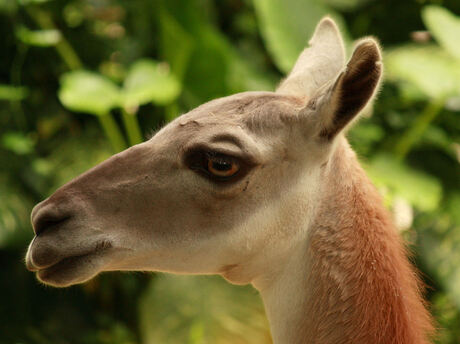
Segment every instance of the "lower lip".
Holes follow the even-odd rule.
[[[44,269],[39,270],[37,273],[39,279],[46,283],[46,282],[50,281],[50,282],[54,281],[55,277],[59,276],[63,274],[73,274],[73,272],[82,267],[82,264],[86,263],[86,264],[90,263],[92,257],[100,254],[100,251],[78,256],[68,257],[53,265]]]

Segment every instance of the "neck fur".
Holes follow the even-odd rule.
[[[428,343],[433,328],[431,320],[421,296],[421,284],[413,268],[407,259],[406,250],[377,192],[360,167],[353,152],[344,140],[339,146],[329,164],[324,167],[324,176],[328,182],[315,220],[306,233],[307,237],[292,253],[279,277],[268,287],[260,290],[267,312],[275,344],[320,343],[366,343],[419,344]]]

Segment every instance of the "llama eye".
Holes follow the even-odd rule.
[[[207,147],[202,147],[198,146],[186,152],[184,156],[184,164],[191,170],[212,182],[223,186],[238,182],[246,176],[256,164],[251,159],[246,156],[238,156],[237,153],[231,155],[226,153],[210,149]]]
[[[226,178],[231,177],[237,174],[240,169],[240,165],[234,158],[226,156],[210,156],[207,160],[207,171],[214,176],[222,178]]]

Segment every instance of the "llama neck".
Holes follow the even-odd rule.
[[[316,219],[308,230],[305,242],[297,247],[286,262],[284,270],[270,286],[261,290],[270,323],[275,344],[292,343],[392,343],[410,344],[429,343],[427,337],[432,331],[431,320],[420,296],[420,284],[407,258],[404,247],[379,196],[359,166],[351,149],[344,141],[324,172],[328,182]]]

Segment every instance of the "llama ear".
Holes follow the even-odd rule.
[[[357,45],[347,66],[340,74],[333,83],[322,88],[317,93],[309,102],[307,106],[307,110],[315,112],[320,126],[320,136],[324,137],[330,140],[334,137],[348,125],[374,96],[379,85],[383,69],[380,50],[377,42],[374,39],[368,38],[360,41]]]
[[[337,26],[331,18],[325,16],[317,26],[307,48],[301,53],[295,65],[289,75],[280,85],[276,91],[278,93],[297,96],[311,96],[321,87],[326,83],[335,78],[339,72],[343,69],[345,62],[345,55],[343,42]]]

